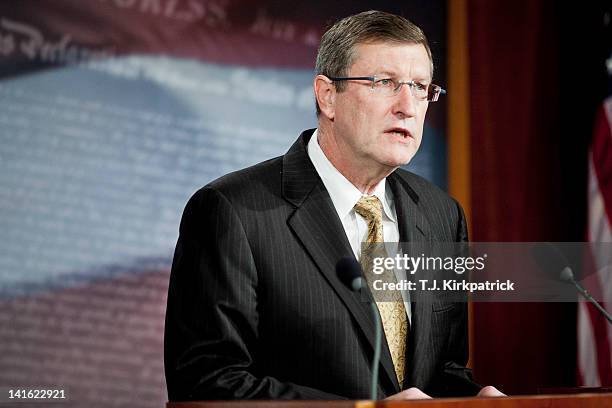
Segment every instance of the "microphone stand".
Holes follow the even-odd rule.
[[[610,324],[612,324],[612,316],[593,298],[587,290],[574,279],[573,274],[570,269],[569,273],[567,273],[565,269],[569,269],[570,268],[565,268],[562,272],[562,279],[563,279],[573,284],[581,295],[587,300],[594,305]]]
[[[362,277],[363,273],[361,266],[353,257],[342,258],[337,264],[336,269],[337,275],[342,282],[353,292],[357,292],[366,287],[364,278]],[[370,391],[370,398],[373,402],[377,400],[377,390],[381,350],[382,336],[382,324],[378,308],[374,298],[369,301],[375,325],[375,335],[374,354],[371,367],[372,375]]]
[[[381,345],[382,338],[381,321],[378,308],[373,300],[370,304],[372,309],[372,313],[374,317],[376,329],[375,334],[375,338],[374,355],[372,363],[371,398],[373,401],[377,400],[377,394],[378,374],[380,361]]]

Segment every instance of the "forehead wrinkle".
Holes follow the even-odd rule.
[[[378,52],[370,59],[363,59],[363,53],[359,52],[361,47],[356,47],[353,56],[353,62],[348,69],[351,76],[356,76],[389,75],[395,79],[404,80],[411,80],[426,81],[430,82],[432,80],[431,63],[427,55],[425,60],[422,64],[417,55],[412,55],[405,64],[400,64],[408,67],[408,78],[402,78],[400,72],[402,68],[397,69],[379,60],[380,56]],[[422,68],[418,65],[423,65]],[[357,73],[354,69],[357,68]]]

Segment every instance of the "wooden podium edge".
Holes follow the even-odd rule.
[[[235,408],[239,407],[252,408],[341,408],[483,408],[487,407],[506,408],[612,408],[612,393],[585,393],[583,394],[563,394],[519,396],[492,398],[439,398],[428,400],[386,401],[351,400],[343,401],[281,401],[277,400],[269,401],[260,400],[254,401],[205,401],[183,402],[168,402],[165,408]]]

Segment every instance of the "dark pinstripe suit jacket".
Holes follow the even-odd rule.
[[[286,155],[225,176],[200,189],[188,202],[183,215],[171,273],[165,329],[165,372],[170,400],[219,399],[334,399],[341,398],[362,399],[368,397],[374,339],[374,325],[369,305],[360,301],[359,295],[346,289],[334,274],[337,260],[354,255],[328,193],[305,151],[312,130],[303,133]],[[473,395],[479,390],[465,366],[467,359],[467,328],[466,305],[433,301],[429,303],[413,303],[413,319],[408,341],[406,383],[403,388],[415,386],[433,395]],[[398,169],[387,178],[394,195],[401,241],[466,241],[467,237],[465,220],[460,206],[443,192],[418,176]],[[388,348],[383,340],[379,385],[379,394],[384,397],[400,391]]]

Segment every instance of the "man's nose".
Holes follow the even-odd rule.
[[[417,103],[419,103],[413,95],[413,91],[409,83],[403,83],[400,88],[397,95],[393,98],[395,98],[394,110],[393,113],[401,118],[412,117],[416,116],[417,108]]]

